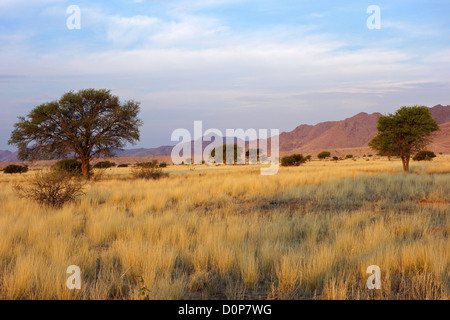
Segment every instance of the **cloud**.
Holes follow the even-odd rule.
[[[86,26],[95,30],[104,30],[107,40],[117,47],[127,48],[134,47],[146,47],[193,46],[200,46],[209,42],[218,34],[226,32],[229,29],[218,19],[177,10],[170,10],[165,17],[160,17],[144,15],[124,16],[116,14],[114,15],[109,15],[96,8],[83,8],[84,16],[83,22]]]
[[[403,21],[397,21],[382,19],[381,28],[389,29],[400,33],[404,37],[410,38],[423,37],[434,37],[439,36],[440,32],[439,30],[429,25],[424,25],[416,22],[412,23]]]
[[[130,45],[142,40],[146,35],[151,33],[153,28],[155,28],[158,24],[159,20],[158,18],[139,15],[128,18],[116,15],[112,16],[106,18],[107,24],[107,39],[111,41],[117,45]]]

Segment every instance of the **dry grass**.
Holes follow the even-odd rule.
[[[297,168],[281,168],[276,176],[259,176],[259,167],[245,166],[172,166],[163,170],[171,173],[170,178],[157,181],[130,179],[130,168],[106,169],[101,180],[90,183],[86,188],[86,195],[76,203],[67,205],[60,209],[45,209],[14,194],[12,185],[34,174],[0,175],[0,299],[140,299],[141,276],[151,299],[446,299],[450,296],[450,158],[441,156],[430,163],[412,163],[413,174],[403,175],[399,161],[372,160],[311,162]],[[382,290],[372,291],[365,288],[368,265],[379,265],[382,273]],[[82,271],[82,288],[74,291],[66,289],[66,270],[69,265],[79,265]]]

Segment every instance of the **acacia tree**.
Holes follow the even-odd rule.
[[[425,107],[416,106],[408,107],[405,106],[397,110],[395,114],[390,114],[386,116],[381,116],[378,120],[378,135],[373,138],[369,144],[371,148],[377,151],[379,155],[399,156],[402,161],[404,171],[409,173],[409,167],[410,157],[414,154],[424,149],[431,141],[431,134],[435,131],[439,130],[439,126],[433,118],[429,109]]]
[[[132,100],[127,101],[121,104],[118,97],[113,95],[106,89],[84,89],[77,92],[70,91],[64,94],[59,100],[46,103],[35,107],[26,117],[19,117],[19,122],[15,124],[8,143],[17,146],[19,150],[18,159],[23,160],[42,160],[62,158],[72,156],[79,159],[82,164],[82,170],[83,176],[89,179],[90,175],[90,162],[93,158],[114,156],[114,151],[122,150],[127,142],[134,144],[139,138],[139,127],[143,123],[137,116],[140,110],[139,103]]]
[[[235,143],[232,145],[227,145],[225,144],[216,148],[212,149],[210,153],[211,158],[214,158],[216,162],[220,162],[219,155],[220,157],[220,153],[222,153],[223,159],[223,163],[227,164],[231,164],[236,163],[241,156],[243,152],[242,148],[237,145],[239,144]],[[233,155],[227,153],[227,149],[230,149],[233,148]],[[217,151],[217,156],[216,154]]]

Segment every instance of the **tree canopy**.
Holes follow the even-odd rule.
[[[395,114],[390,114],[379,118],[377,127],[378,133],[369,144],[370,147],[377,151],[379,155],[398,156],[402,159],[403,168],[405,172],[409,172],[409,162],[412,155],[424,149],[431,141],[431,134],[435,131],[439,130],[439,126],[433,118],[429,109],[425,107],[415,106],[409,107],[405,106],[397,110]]]
[[[9,143],[18,147],[20,160],[37,160],[65,158],[69,156],[79,159],[82,164],[83,175],[88,179],[90,174],[89,163],[93,158],[105,156],[114,156],[115,150],[122,150],[127,142],[133,144],[139,140],[139,127],[143,123],[137,116],[140,110],[139,103],[132,100],[120,103],[119,98],[113,95],[106,89],[84,89],[76,92],[72,91],[65,93],[59,100],[42,104],[36,107],[25,117],[19,117],[19,121],[14,126]]]
[[[321,152],[316,156],[320,159],[324,159],[327,158],[331,156],[331,153],[327,151],[323,151]]]
[[[232,144],[234,145],[229,144],[229,145],[224,144],[224,145],[217,147],[211,150],[210,155],[215,161],[217,163],[221,163],[229,164],[238,163],[241,156],[243,152],[243,148],[239,147],[237,143]],[[233,154],[229,154],[230,152],[227,153],[227,149],[231,149],[233,150]],[[219,158],[221,153],[223,158],[222,160]]]
[[[292,155],[286,156],[281,159],[281,165],[284,166],[298,166],[306,162],[307,160],[308,159],[301,154],[294,154]]]

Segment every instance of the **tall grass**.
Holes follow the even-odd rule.
[[[172,170],[171,178],[160,180],[131,180],[129,168],[107,169],[103,180],[88,184],[85,195],[76,203],[67,205],[60,209],[46,209],[16,196],[11,186],[33,173],[17,176],[2,175],[0,181],[0,299],[140,299],[141,277],[152,299],[448,299],[450,295],[450,160],[440,157],[434,163],[413,165],[411,175],[402,174],[398,161],[368,161],[312,162],[297,168],[281,168],[276,176],[260,176],[258,167],[240,166],[198,167],[188,172],[172,167],[163,170]],[[66,289],[66,270],[69,265],[79,265],[82,272],[82,290]],[[375,292],[366,288],[368,265],[380,265],[382,289]]]

